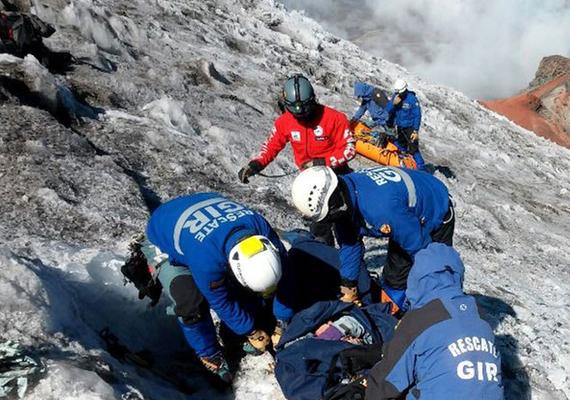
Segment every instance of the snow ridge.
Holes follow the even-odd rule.
[[[130,237],[142,229],[156,201],[199,190],[217,190],[257,208],[279,229],[287,230],[304,226],[289,204],[290,176],[279,179],[254,178],[248,186],[237,183],[236,173],[259,148],[276,116],[275,97],[284,77],[295,72],[305,72],[315,84],[320,101],[351,114],[358,105],[352,97],[352,82],[358,78],[387,89],[397,77],[405,77],[423,104],[422,148],[428,162],[450,168],[455,179],[436,172],[453,194],[457,212],[456,245],[466,264],[466,290],[476,293],[498,335],[509,399],[569,399],[569,303],[570,151],[539,137],[488,111],[459,92],[421,80],[400,67],[367,54],[355,46],[324,31],[317,23],[270,0],[227,0],[134,2],[123,0],[72,0],[67,6],[56,0],[47,0],[35,11],[59,27],[49,44],[55,48],[70,48],[74,54],[116,63],[118,71],[107,73],[81,65],[62,79],[91,103],[108,111],[100,120],[64,127],[47,111],[9,97],[0,106],[0,210],[3,216],[0,226],[0,340],[15,339],[48,362],[48,374],[26,396],[30,399],[189,398],[162,378],[110,357],[96,332],[108,325],[132,350],[151,349],[162,364],[190,357],[172,318],[163,315],[165,304],[150,310],[137,298],[133,286],[123,287],[119,270]],[[194,398],[282,399],[282,395],[270,370],[270,359],[244,359],[232,394],[217,393],[196,370],[187,373]],[[25,61],[25,72],[37,78],[36,87],[47,87],[55,78],[33,61]],[[385,252],[384,242],[368,240],[370,267],[377,267]],[[270,174],[289,172],[291,155],[287,150],[267,169]],[[0,70],[14,61],[2,55]]]

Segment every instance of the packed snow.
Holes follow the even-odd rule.
[[[49,109],[9,97],[0,104],[0,214],[0,341],[14,340],[47,364],[47,374],[26,392],[27,399],[283,399],[272,372],[271,355],[243,359],[232,391],[220,392],[204,379],[173,318],[165,314],[166,301],[151,309],[137,298],[135,287],[124,286],[120,270],[130,237],[144,229],[149,213],[161,200],[200,190],[220,191],[261,211],[275,227],[285,231],[305,226],[289,202],[291,175],[277,179],[254,177],[248,186],[237,183],[236,172],[257,152],[277,115],[275,100],[284,77],[302,71],[314,82],[320,101],[351,114],[359,104],[352,98],[352,84],[357,78],[387,89],[397,77],[404,77],[419,96],[424,111],[421,146],[426,160],[436,168],[435,175],[448,185],[457,207],[456,244],[467,266],[466,289],[477,296],[498,336],[508,399],[570,399],[570,273],[568,257],[570,250],[570,152],[517,126],[456,91],[421,80],[400,67],[374,57],[323,30],[317,23],[270,0],[138,1],[112,0],[34,0],[35,12],[58,27],[58,32],[47,41],[51,47],[118,66],[111,74],[82,64],[64,76],[54,77],[30,57],[22,63],[0,56],[3,77],[15,62],[29,84],[51,96],[54,83],[65,84],[92,105],[106,110],[98,119],[68,126],[55,119]],[[154,371],[116,360],[97,333],[106,326],[133,351],[150,350],[157,361]],[[366,240],[370,251],[366,260],[371,269],[378,270],[384,258],[386,242]],[[290,150],[285,151],[265,172],[276,176],[292,171]],[[184,376],[191,390],[184,394],[167,378],[172,375]],[[370,164],[358,159],[354,167]]]

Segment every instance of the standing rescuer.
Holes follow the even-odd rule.
[[[425,162],[419,150],[419,130],[421,123],[421,108],[415,93],[409,90],[407,82],[402,79],[398,79],[394,84],[394,93],[386,107],[386,112],[389,114],[388,125],[396,127],[398,137],[396,143],[400,150],[404,151],[412,155],[417,165],[418,169],[423,170],[425,167]]]
[[[349,127],[348,120],[344,114],[317,102],[313,87],[308,79],[302,75],[297,74],[287,79],[284,85],[281,102],[284,106],[285,111],[274,123],[273,132],[262,146],[260,153],[238,172],[240,182],[247,183],[249,178],[263,170],[268,164],[272,162],[289,141],[293,149],[295,165],[301,170],[314,166],[329,166],[337,175],[350,172],[348,162],[355,157],[355,142]],[[316,224],[311,227],[313,234],[328,243],[334,242],[329,225]]]

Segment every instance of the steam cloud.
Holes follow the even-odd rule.
[[[497,0],[491,1],[469,0],[342,0],[333,2],[328,0],[284,0],[286,6],[304,11],[333,32],[351,40],[370,52],[388,60],[399,63],[415,73],[431,81],[454,87],[475,98],[491,98],[508,97],[525,88],[532,79],[542,57],[555,54],[570,57],[570,0]]]

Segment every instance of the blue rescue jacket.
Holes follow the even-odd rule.
[[[361,106],[357,111],[352,118],[352,120],[360,120],[364,115],[368,111],[373,122],[373,126],[385,126],[389,116],[387,110],[375,102],[373,98],[376,89],[372,86],[362,82],[357,82],[354,86],[354,96],[357,97],[362,98]]]
[[[440,180],[425,172],[386,166],[381,166],[362,170],[338,177],[346,183],[352,206],[353,214],[350,219],[352,223],[342,221],[335,224],[340,249],[341,273],[342,277],[349,280],[356,280],[365,251],[360,236],[381,237],[388,237],[394,240],[412,257],[432,241],[430,234],[441,226],[450,204],[448,189]]]
[[[392,337],[396,319],[389,314],[390,308],[387,304],[378,303],[361,308],[353,304],[336,301],[325,301],[317,303],[295,315],[276,348],[276,359],[275,376],[286,398],[292,400],[308,400],[321,399],[326,390],[332,390],[349,375],[357,374],[364,375],[369,371],[370,365],[364,371],[351,362],[351,366],[358,370],[348,371],[348,366],[339,357],[341,353],[351,349],[360,349],[364,351],[377,351],[377,360],[381,357],[381,345]],[[373,339],[373,345],[358,345],[343,341],[323,340],[315,337],[314,333],[320,326],[328,321],[344,315],[353,316]]]
[[[464,267],[458,253],[452,248],[440,243],[433,243],[417,254],[408,278],[406,294],[410,302],[411,309],[400,322],[391,341],[383,347],[384,358],[370,371],[366,398],[376,400],[400,398],[401,394],[407,391],[407,400],[435,400],[451,398],[466,400],[503,400],[503,390],[500,355],[495,345],[495,339],[491,327],[481,318],[474,298],[463,293],[462,287]]]
[[[266,236],[281,253],[282,267],[286,266],[286,251],[278,236],[263,216],[241,204],[228,199],[217,193],[199,193],[193,195],[178,197],[163,204],[154,211],[147,226],[147,238],[163,252],[169,255],[170,262],[175,265],[185,265],[191,270],[192,276],[202,294],[219,317],[238,335],[249,334],[254,328],[253,317],[241,305],[225,279],[231,270],[227,261],[230,250],[240,239],[253,234]],[[287,321],[294,312],[276,298],[274,302],[274,313],[277,318]]]
[[[386,107],[386,110],[389,115],[389,120],[396,126],[402,128],[412,128],[416,131],[419,130],[421,123],[421,108],[415,93],[411,91],[407,91],[402,101],[398,105],[394,105],[393,102],[395,95],[394,94]]]

